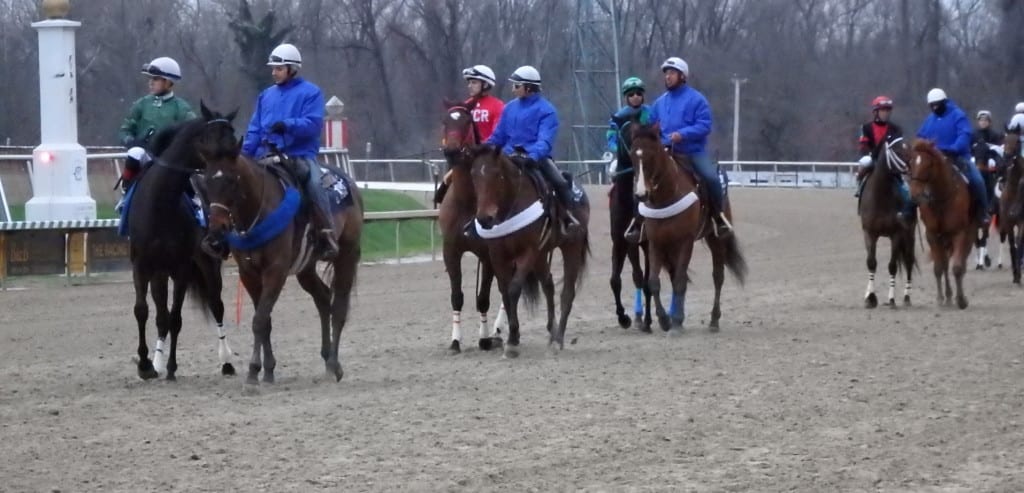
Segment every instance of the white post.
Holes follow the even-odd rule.
[[[26,220],[31,221],[64,220],[94,220],[96,216],[96,201],[90,196],[85,149],[77,141],[77,111],[75,31],[82,23],[63,19],[63,13],[47,10],[48,19],[31,24],[39,33],[40,118],[41,142],[33,151],[33,196],[26,204]],[[65,7],[67,2],[43,1],[44,9],[47,3],[62,3]]]
[[[739,138],[739,126],[740,104],[740,85],[746,81],[746,79],[740,79],[735,74],[732,78],[734,85],[734,115],[733,130],[732,159],[734,163],[734,171],[738,173],[742,171],[742,168],[737,164],[735,164],[738,160]]]

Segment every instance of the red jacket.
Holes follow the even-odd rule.
[[[489,138],[496,128],[500,117],[504,108],[504,103],[500,99],[490,95],[485,95],[477,99],[476,105],[472,111],[473,119],[479,134],[480,142],[484,142]],[[472,103],[472,99],[466,101],[466,105]]]

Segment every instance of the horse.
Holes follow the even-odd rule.
[[[635,292],[634,315],[633,326],[643,332],[650,333],[652,321],[650,309],[651,295],[647,288],[646,273],[649,269],[648,243],[646,241],[634,242],[627,241],[625,234],[631,222],[635,220],[637,203],[634,191],[634,169],[622,131],[619,131],[620,149],[617,158],[617,167],[611,173],[612,184],[609,194],[610,231],[612,243],[612,258],[610,284],[615,303],[615,311],[619,325],[624,329],[630,327],[630,318],[626,313],[621,300],[622,281],[621,276],[626,258],[630,261]],[[640,124],[636,118],[632,118],[624,127]],[[643,264],[639,263],[641,252],[644,258]]]
[[[982,141],[977,141],[972,146],[972,157],[986,185],[986,189],[992,209],[995,223],[998,223],[998,208],[994,193],[995,189],[996,174],[995,170],[1001,168],[1001,156],[994,156],[993,151],[999,148]],[[979,225],[974,245],[978,253],[975,269],[982,270],[991,266],[991,259],[988,253],[987,245],[992,225],[988,224]],[[993,165],[989,165],[990,159],[995,161]],[[1004,242],[1005,238],[1001,237],[999,241]]]
[[[315,233],[311,229],[309,206],[300,206],[299,181],[286,170],[264,162],[257,162],[240,154],[241,140],[236,140],[231,123],[224,119],[212,118],[204,105],[202,112],[209,121],[196,147],[205,165],[205,182],[210,202],[209,234],[204,243],[208,253],[224,256],[226,243],[237,262],[240,279],[255,307],[252,323],[253,348],[245,384],[258,385],[258,374],[263,371],[262,383],[274,383],[276,362],[271,343],[271,314],[289,275],[294,274],[300,285],[313,298],[321,323],[321,356],[325,363],[327,377],[340,381],[343,375],[339,354],[340,335],[346,323],[360,255],[360,238],[363,225],[363,204],[357,188],[339,169],[326,176],[339,179],[349,204],[334,213],[339,254],[326,266],[331,278],[330,287],[317,273]],[[341,194],[331,197],[333,206],[341,204]]]
[[[1024,255],[1024,242],[1024,217],[1022,217],[1022,201],[1024,201],[1024,158],[1021,154],[1021,129],[1016,127],[1007,132],[1004,144],[1004,151],[1003,182],[1002,191],[998,200],[999,211],[997,224],[1001,240],[1009,243],[1009,249],[1013,283],[1021,285],[1021,266]],[[1002,266],[1002,248],[1000,248],[999,265]]]
[[[469,251],[478,258],[478,286],[476,292],[476,306],[480,319],[478,348],[487,351],[503,345],[498,326],[501,320],[500,312],[493,330],[488,328],[488,314],[494,273],[485,241],[477,236],[464,234],[464,227],[473,220],[476,209],[476,198],[470,173],[472,164],[471,149],[479,144],[481,140],[472,117],[473,104],[446,102],[447,110],[442,121],[445,135],[443,149],[449,164],[448,178],[451,184],[440,205],[438,223],[443,240],[443,259],[450,283],[450,299],[452,310],[452,332],[449,353],[456,354],[461,352],[461,312],[464,300],[462,289],[462,256]]]
[[[710,209],[699,205],[701,201],[696,179],[692,173],[686,171],[661,144],[659,128],[655,126],[638,126],[630,132],[631,158],[637,171],[635,178],[636,196],[641,201],[639,212],[645,218],[644,226],[649,244],[650,268],[647,273],[648,288],[655,302],[659,325],[672,336],[681,336],[685,316],[684,309],[685,297],[689,276],[687,271],[695,242],[703,239],[711,251],[715,292],[709,328],[712,332],[718,331],[721,315],[720,300],[725,266],[742,285],[748,268],[734,234],[721,238],[709,233]],[[667,314],[661,300],[660,272],[664,269],[668,273],[672,286],[671,310]],[[727,201],[723,211],[728,219],[732,219],[731,206]]]
[[[921,220],[925,227],[937,284],[937,300],[940,305],[951,306],[953,301],[949,273],[951,266],[956,286],[956,304],[962,310],[969,305],[962,286],[967,257],[970,251],[974,233],[979,225],[971,210],[971,201],[966,182],[942,153],[938,151],[932,142],[919,139],[914,144],[910,169],[912,198],[919,206]],[[943,278],[945,282],[945,296],[943,296]]]
[[[176,350],[182,323],[181,310],[186,293],[193,295],[203,308],[204,315],[214,317],[222,375],[233,375],[235,371],[230,359],[235,355],[229,347],[223,327],[224,306],[221,298],[222,284],[220,259],[212,258],[201,252],[201,241],[204,231],[186,194],[186,190],[199,162],[192,146],[207,123],[197,118],[168,128],[155,135],[150,145],[151,154],[156,156],[138,178],[129,193],[126,208],[122,213],[122,232],[128,235],[135,294],[134,313],[137,323],[139,336],[137,372],[142,379],[153,379],[166,372],[166,380],[175,380],[177,367]],[[157,341],[152,361],[146,342],[146,324],[150,311],[145,297],[150,289],[156,309]],[[171,305],[168,310],[168,279],[172,281]],[[165,347],[168,333],[170,337],[169,348]]]
[[[538,297],[538,286],[544,293],[548,316],[549,347],[554,353],[564,349],[564,337],[568,318],[590,254],[588,226],[590,207],[585,194],[578,188],[572,212],[580,224],[573,230],[564,231],[559,227],[561,219],[556,216],[557,209],[551,206],[552,199],[541,179],[514,162],[497,147],[482,144],[473,150],[471,176],[477,200],[474,224],[475,232],[487,241],[487,248],[508,318],[508,335],[504,347],[504,357],[511,358],[519,357],[520,331],[518,306],[521,296],[531,308]],[[554,249],[560,250],[563,262],[563,282],[560,304],[560,316],[557,326],[554,321],[554,283],[551,272],[551,256]]]
[[[914,236],[917,216],[901,221],[896,216],[904,208],[902,195],[897,189],[900,185],[901,176],[908,171],[906,163],[907,146],[901,137],[892,142],[880,143],[874,168],[866,179],[858,207],[867,255],[868,282],[865,298],[865,308],[877,308],[878,300],[874,290],[874,281],[877,264],[876,255],[877,242],[880,237],[889,237],[891,252],[888,266],[889,274],[888,306],[896,308],[895,289],[897,272],[902,268],[907,273],[903,301],[904,306],[911,306],[911,291],[913,271],[916,265]]]

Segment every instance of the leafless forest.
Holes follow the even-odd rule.
[[[112,144],[123,112],[146,89],[138,68],[155,56],[168,55],[181,61],[185,78],[176,91],[197,106],[200,98],[220,109],[239,106],[247,115],[258,89],[271,81],[263,62],[273,45],[284,39],[303,49],[305,76],[345,102],[357,157],[368,140],[376,157],[418,155],[437,147],[440,101],[465,93],[459,69],[478,62],[492,66],[502,79],[518,65],[535,64],[543,74],[545,93],[559,109],[563,125],[558,154],[570,155],[575,96],[573,67],[586,67],[579,44],[580,14],[588,5],[597,21],[588,25],[609,50],[614,39],[610,18],[615,10],[621,75],[641,75],[651,86],[649,101],[662,91],[658,65],[666,56],[681,55],[691,64],[691,83],[710,98],[716,121],[712,146],[723,159],[731,155],[734,74],[749,81],[742,86],[741,159],[851,159],[858,122],[869,118],[868,101],[880,92],[896,98],[895,121],[915,129],[926,111],[924,95],[929,87],[941,86],[969,112],[990,108],[1002,125],[1017,100],[1024,99],[1024,73],[1017,63],[1024,59],[1024,2],[1012,0],[259,0],[73,0],[70,18],[84,22],[77,36],[81,142],[94,145]],[[40,18],[36,0],[0,0],[0,81],[0,142],[31,145],[38,141],[37,37],[29,23]],[[612,109],[609,103],[586,102],[590,123],[603,121]],[[590,67],[602,55],[589,43]],[[503,98],[509,97],[507,86],[497,88]],[[596,64],[610,67],[611,59]]]

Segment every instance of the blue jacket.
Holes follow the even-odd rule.
[[[296,77],[286,83],[270,87],[261,92],[243,142],[242,153],[253,158],[262,158],[270,152],[262,143],[265,140],[275,144],[279,150],[291,157],[300,157],[315,158],[319,151],[321,134],[325,108],[323,95],[319,87],[299,77]],[[284,121],[287,130],[283,135],[269,132],[276,121]]]
[[[505,154],[514,154],[514,147],[519,146],[524,148],[531,159],[539,162],[551,157],[554,142],[556,138],[559,124],[555,108],[539,94],[532,94],[524,98],[518,98],[506,104],[494,133],[484,143],[501,147]]]
[[[679,154],[696,155],[706,153],[707,138],[712,128],[712,114],[706,98],[698,91],[684,84],[663,94],[655,102],[652,108],[652,121],[660,124],[662,143],[667,146],[671,143],[669,136],[676,131],[684,137],[679,143],[672,145],[672,151]]]
[[[647,125],[651,124],[651,109],[649,105],[644,104],[637,108],[633,108],[628,105],[623,107],[613,115],[609,122],[609,129],[606,133],[607,143],[607,149],[614,154],[618,152],[620,138],[619,129],[637,113],[639,113],[639,121],[641,125]]]
[[[933,141],[939,150],[966,158],[970,156],[972,132],[971,124],[966,115],[953,101],[947,100],[946,111],[941,117],[932,113],[928,116],[917,133],[917,137]]]

